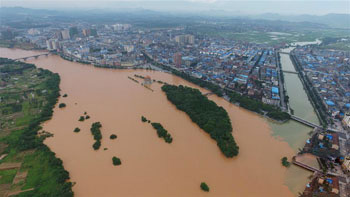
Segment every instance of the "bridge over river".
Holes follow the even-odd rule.
[[[291,115],[291,119],[307,126],[314,128],[323,128],[323,127],[319,125],[308,121],[302,118],[289,114]],[[331,128],[327,128],[328,131],[334,132],[338,132],[340,131]]]
[[[283,73],[298,74],[298,72],[285,70],[282,70]]]
[[[17,61],[23,60],[26,61],[27,59],[34,58],[36,59],[41,56],[47,56],[51,53],[49,52],[46,53],[35,55],[24,57],[13,59]]]
[[[291,53],[285,52],[280,51],[280,52],[277,53],[289,55]]]

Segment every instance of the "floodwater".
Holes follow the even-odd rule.
[[[256,196],[280,197],[296,196],[286,185],[289,179],[298,179],[298,174],[289,175],[287,169],[281,165],[281,159],[284,155],[290,158],[296,153],[287,142],[281,140],[274,136],[270,126],[266,120],[255,114],[231,104],[213,95],[208,97],[226,109],[231,119],[233,127],[233,134],[240,148],[240,154],[234,158],[225,158],[213,140],[195,124],[191,120],[185,113],[178,110],[168,101],[159,84],[151,84],[153,92],[132,81],[126,77],[135,75],[148,75],[153,79],[160,80],[173,84],[180,84],[199,88],[175,76],[160,72],[140,70],[115,70],[99,68],[66,61],[57,56],[50,56],[27,60],[37,66],[59,73],[61,77],[61,94],[69,94],[66,98],[61,97],[59,101],[67,104],[67,108],[59,109],[56,105],[52,119],[43,124],[43,129],[54,134],[53,138],[48,138],[45,142],[63,161],[65,169],[70,172],[71,180],[76,183],[73,189],[77,196],[212,196],[232,196],[245,197]],[[149,124],[140,122],[142,115],[154,122],[160,122],[169,132],[173,138],[172,144],[168,144],[158,137],[155,130]],[[94,151],[92,147],[94,140],[89,130],[92,123],[100,120],[102,127],[102,145],[99,151]],[[0,48],[0,56],[12,58],[29,56],[38,52]],[[112,166],[112,156],[120,157],[122,161],[122,166]],[[206,182],[210,188],[210,192],[206,193],[200,190],[199,186],[201,182]],[[88,121],[78,122],[79,117],[85,112],[92,117]],[[109,139],[110,134],[115,134],[119,137],[113,141]],[[78,133],[73,133],[74,127],[78,127],[82,130]]]

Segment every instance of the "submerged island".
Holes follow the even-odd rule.
[[[234,139],[232,135],[232,127],[230,119],[225,109],[219,106],[214,102],[210,100],[205,96],[197,89],[187,87],[180,85],[181,86],[169,85],[167,84],[162,86],[162,90],[166,93],[168,100],[172,103],[180,110],[186,112],[193,122],[194,122],[202,129],[206,132],[210,134],[210,137],[216,141],[218,146],[222,152],[226,157],[233,157],[238,155],[239,148]]]
[[[166,143],[172,143],[173,139],[169,132],[159,123],[157,123],[153,122],[152,124],[151,122],[152,127],[157,131],[157,134],[159,138],[163,138]]]
[[[90,130],[94,138],[95,142],[93,145],[94,150],[98,150],[100,148],[101,144],[102,135],[100,129],[102,126],[100,122],[97,122],[93,123]]]
[[[170,144],[171,142],[172,144],[173,139],[170,133],[168,133],[168,132],[160,123],[154,122],[152,122],[152,124],[150,120],[147,120],[147,118],[143,116],[141,116],[141,121],[145,123],[145,122],[149,123],[151,123],[152,127],[157,131],[157,134],[159,138],[163,138],[165,142]]]

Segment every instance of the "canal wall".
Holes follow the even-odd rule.
[[[323,104],[319,102],[321,101],[316,100],[317,97],[313,91],[312,93],[312,85],[307,82],[306,77],[303,73],[303,70],[299,62],[293,53],[293,51],[292,50],[289,56],[291,60],[296,71],[298,72],[298,76],[300,80],[302,83],[304,89],[307,94],[308,98],[314,109],[318,118],[319,122],[321,125],[328,124],[325,115],[326,113],[323,111],[322,106],[318,106]]]
[[[280,54],[280,52],[277,52],[276,55],[277,64],[279,76],[279,84],[280,90],[281,104],[282,110],[286,111],[290,113],[291,113],[289,102],[289,97],[287,93],[285,85],[284,74],[281,64],[280,59],[281,59]]]

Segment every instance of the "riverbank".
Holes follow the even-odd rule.
[[[210,195],[221,196],[294,196],[284,184],[286,177],[287,169],[281,165],[280,159],[286,155],[289,159],[295,154],[288,144],[273,137],[269,126],[265,120],[253,113],[229,103],[224,99],[211,94],[209,98],[219,105],[225,108],[232,122],[235,139],[240,147],[240,154],[235,158],[228,159],[224,157],[213,140],[187,117],[183,112],[177,110],[166,98],[160,89],[161,84],[155,83],[151,85],[154,93],[127,78],[135,74],[146,76],[176,85],[184,85],[200,89],[203,94],[208,91],[173,75],[165,73],[143,70],[118,70],[89,67],[76,63],[66,61],[57,56],[51,56],[29,60],[40,67],[47,68],[60,74],[62,79],[61,90],[69,95],[64,101],[68,106],[64,109],[55,108],[53,119],[45,123],[42,127],[55,133],[53,138],[48,138],[45,142],[63,160],[65,168],[70,172],[72,180],[77,183],[73,188],[77,196],[100,196],[117,193],[123,196],[168,196],[172,194],[176,196],[188,195],[193,196],[202,196],[203,192],[197,186],[204,180],[211,188]],[[174,140],[171,144],[167,144],[159,138],[155,138],[153,128],[146,128],[140,120],[142,115],[162,124],[171,134]],[[90,147],[93,142],[89,131],[91,123],[97,121],[101,121],[103,136],[118,134],[118,140],[114,141],[103,138],[100,150],[95,151]],[[110,164],[110,159],[115,155],[123,159],[123,165],[117,168]],[[86,110],[92,118],[81,123],[76,120]],[[3,54],[13,57],[13,53],[0,49]],[[71,132],[76,127],[82,130],[78,133]],[[20,51],[14,51],[19,56],[26,56]],[[102,148],[109,148],[105,152]]]
[[[38,48],[38,47],[31,43],[27,43],[15,41],[12,41],[0,39],[0,47],[11,48],[16,48],[26,50],[43,50],[42,48]]]
[[[1,100],[0,109],[1,118],[0,153],[0,166],[6,167],[0,171],[0,194],[6,196],[12,194],[24,193],[29,196],[43,196],[56,195],[73,196],[72,187],[72,182],[69,181],[69,174],[63,167],[62,160],[56,157],[54,153],[43,143],[44,139],[53,135],[41,129],[40,124],[45,121],[49,120],[52,116],[52,109],[57,102],[59,95],[59,90],[60,76],[47,70],[38,69],[33,65],[0,58],[0,68],[3,78],[1,78],[0,83],[5,85],[0,90],[0,96]],[[6,166],[15,166],[7,169]],[[8,175],[13,172],[12,176]]]

